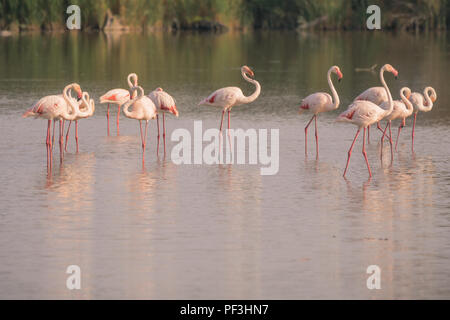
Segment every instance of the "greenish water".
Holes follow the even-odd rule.
[[[447,74],[450,69],[450,41],[445,34],[328,33],[324,34],[264,33],[210,35],[210,34],[107,35],[102,34],[25,35],[0,39],[0,165],[3,169],[0,178],[0,298],[119,299],[202,299],[403,298],[450,298],[450,200],[450,170],[449,163],[450,113]],[[262,86],[262,95],[253,104],[234,109],[232,123],[233,128],[280,129],[280,172],[274,176],[260,176],[259,166],[243,165],[207,166],[175,165],[170,158],[170,134],[177,128],[193,129],[194,120],[202,120],[204,128],[218,128],[220,109],[197,106],[198,102],[217,88],[236,84],[248,95],[255,89],[241,79],[239,68],[245,64],[251,66]],[[379,83],[377,74],[354,69],[390,63],[399,70],[400,80],[385,76],[395,98],[403,85],[418,91],[431,84],[439,95],[432,112],[418,114],[415,154],[410,153],[411,118],[403,131],[393,165],[379,160],[379,135],[373,130],[368,152],[374,176],[369,182],[359,140],[355,148],[347,181],[342,178],[346,157],[357,127],[333,122],[337,115],[362,91]],[[180,118],[168,117],[168,158],[155,157],[155,123],[151,122],[146,168],[142,169],[138,124],[121,116],[121,136],[106,137],[105,106],[98,103],[98,98],[110,88],[126,88],[126,75],[136,71],[146,92],[160,86],[176,98]],[[60,93],[64,85],[76,81],[97,100],[95,117],[80,121],[80,154],[73,153],[73,140],[63,165],[55,164],[51,176],[47,175],[45,145],[46,122],[41,120],[22,119],[21,114],[42,96]],[[297,115],[301,98],[315,91],[329,91],[325,76],[329,66],[340,65],[345,78],[336,86],[342,104],[337,111],[319,116],[320,159],[315,161],[313,143],[310,139],[310,158],[304,159],[304,129],[310,115]],[[66,287],[66,267],[75,264],[82,269],[82,291],[69,291]],[[366,268],[375,264],[382,269],[382,290],[368,290]]]

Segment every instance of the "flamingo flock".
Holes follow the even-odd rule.
[[[362,151],[370,177],[373,177],[366,150],[366,143],[370,138],[370,126],[376,124],[381,133],[381,159],[383,155],[383,144],[386,138],[389,142],[392,162],[394,158],[394,148],[397,150],[400,133],[406,124],[406,119],[414,114],[412,133],[412,151],[414,151],[415,126],[418,112],[430,112],[437,98],[436,90],[429,86],[424,89],[423,94],[411,91],[409,87],[402,87],[399,93],[401,100],[394,100],[384,77],[385,72],[392,73],[397,80],[398,72],[391,64],[386,64],[380,69],[379,78],[382,86],[369,88],[355,98],[353,102],[337,117],[336,121],[351,123],[358,127],[349,150],[343,176],[346,177],[353,149],[362,130],[363,132]],[[130,73],[127,78],[129,89],[112,89],[100,97],[100,104],[107,104],[107,135],[110,136],[110,104],[118,106],[116,122],[118,136],[121,109],[126,117],[139,121],[142,152],[142,160],[144,166],[149,120],[157,120],[157,152],[159,156],[160,132],[159,118],[162,114],[164,151],[166,155],[166,113],[179,117],[175,99],[160,87],[146,95],[144,89],[139,85],[137,73]],[[73,83],[66,86],[61,95],[50,95],[42,98],[23,114],[24,118],[30,117],[47,119],[46,143],[47,153],[47,168],[52,169],[56,121],[59,121],[60,162],[63,162],[64,154],[68,149],[69,134],[73,120],[75,124],[75,132],[76,152],[79,152],[78,121],[91,117],[95,112],[95,103],[88,93],[82,90],[79,84]],[[332,66],[327,73],[327,79],[331,94],[324,92],[313,93],[302,100],[299,109],[299,113],[309,112],[313,115],[304,129],[305,137],[305,157],[308,153],[308,129],[314,120],[315,129],[316,157],[319,158],[319,142],[317,120],[319,114],[338,109],[340,104],[339,96],[331,78],[332,74],[336,75],[339,82],[343,79],[343,74],[338,66]],[[198,104],[223,108],[219,129],[222,136],[224,116],[228,112],[228,129],[231,129],[231,112],[233,107],[254,102],[261,95],[261,85],[255,78],[254,72],[247,66],[242,66],[241,71],[242,78],[255,86],[255,91],[247,97],[239,87],[229,87],[218,89]],[[395,146],[392,137],[392,120],[400,120]],[[65,120],[69,122],[64,144]],[[384,129],[379,125],[382,120],[386,120],[386,125]],[[145,129],[141,126],[145,120]]]

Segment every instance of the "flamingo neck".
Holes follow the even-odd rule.
[[[256,100],[259,96],[261,92],[261,87],[258,81],[255,80],[248,77],[245,73],[246,72],[242,72],[242,76],[246,81],[251,83],[256,86],[256,90],[255,91],[252,95],[248,96],[244,96],[244,97],[241,102],[245,104],[250,103]]]
[[[332,93],[334,102],[332,103],[331,110],[334,110],[338,108],[340,103],[340,100],[337,92],[332,81],[331,76],[331,75],[333,68],[331,68],[328,72],[327,77],[328,83]]]
[[[380,80],[387,93],[388,99],[389,107],[385,112],[384,116],[386,116],[392,113],[394,106],[393,99],[389,89],[386,83],[384,78],[384,74],[385,68],[383,67],[380,71]]]
[[[409,96],[411,94],[411,90],[408,88],[402,88],[400,91],[400,96],[402,101],[405,105],[410,116],[412,114],[414,109],[413,105],[409,99],[405,97],[404,91],[408,92]]]
[[[435,92],[433,88],[431,87],[426,87],[424,90],[424,98],[426,102],[426,104],[423,104],[423,100],[421,106],[419,106],[420,111],[427,112],[432,110],[433,106],[433,101],[432,101],[430,96],[429,93],[431,90],[432,95],[435,95]]]
[[[129,111],[129,107],[135,103],[138,100],[144,96],[144,92],[143,88],[138,86],[139,87],[133,87],[131,91],[132,96],[133,98],[124,104],[123,109],[123,111],[126,117],[131,118],[133,118],[133,112],[131,112]],[[139,94],[135,94],[137,90],[138,92],[139,90]]]
[[[63,97],[66,102],[71,110],[70,109],[70,113],[68,109],[63,110],[63,114],[62,114],[66,121],[67,120],[75,120],[79,113],[79,108],[78,104],[76,104],[72,98],[68,96],[68,91],[72,89],[73,88],[73,84],[69,84],[71,85],[66,86],[63,91]]]

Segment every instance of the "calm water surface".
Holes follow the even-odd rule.
[[[450,298],[450,167],[449,162],[450,116],[447,72],[450,68],[450,41],[446,35],[425,36],[343,33],[301,35],[292,33],[230,34],[222,35],[141,35],[107,36],[100,34],[27,36],[0,38],[0,233],[0,298],[112,299],[204,299],[403,298]],[[263,88],[261,97],[251,105],[235,109],[231,125],[236,128],[280,129],[280,172],[274,176],[260,176],[259,166],[243,165],[202,166],[176,165],[169,158],[173,142],[168,142],[169,156],[156,158],[155,148],[155,122],[151,123],[145,170],[142,165],[137,121],[121,118],[121,136],[106,137],[105,106],[98,105],[94,118],[80,122],[80,153],[75,155],[73,139],[63,166],[56,161],[51,175],[47,176],[45,144],[46,121],[20,118],[23,111],[44,95],[59,93],[67,83],[77,81],[96,98],[111,88],[126,87],[125,78],[129,72],[138,72],[142,86],[148,91],[160,86],[176,97],[180,118],[168,118],[167,128],[169,136],[178,127],[192,131],[194,120],[203,120],[203,128],[217,128],[221,110],[196,105],[214,89],[237,84],[249,95],[254,88],[242,80],[238,68],[245,63],[252,66]],[[403,85],[421,92],[426,85],[433,85],[438,93],[438,100],[432,112],[418,115],[415,155],[410,152],[411,119],[407,120],[393,164],[379,161],[379,134],[373,131],[368,151],[374,177],[369,181],[361,151],[361,139],[356,146],[347,180],[342,178],[347,152],[357,127],[333,122],[335,118],[361,90],[378,84],[377,75],[369,72],[355,72],[355,68],[388,62],[401,72],[398,82],[386,76],[395,98]],[[338,111],[319,116],[320,160],[315,160],[313,138],[311,133],[310,157],[305,159],[303,129],[310,116],[296,113],[301,98],[314,91],[328,90],[325,73],[332,64],[339,64],[344,74],[344,81],[336,85],[343,104]],[[76,264],[82,269],[82,290],[75,292],[66,289],[66,267]],[[370,291],[366,288],[367,266],[376,264],[382,269],[382,289]]]

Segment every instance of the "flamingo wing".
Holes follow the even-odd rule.
[[[332,104],[332,99],[330,95],[326,93],[320,92],[319,93],[315,93],[310,95],[303,99],[301,104],[300,107],[301,111],[306,110],[308,110],[314,113],[321,112],[322,112],[324,108],[330,104]]]
[[[63,110],[62,108],[67,108],[67,104],[63,97],[55,95],[50,95],[52,96],[47,96],[42,98],[37,102],[28,110],[23,114],[24,118],[33,116],[34,117],[54,118],[59,116]]]
[[[224,107],[234,106],[237,102],[239,97],[243,96],[242,89],[235,87],[229,87],[225,88],[219,89],[214,92],[207,98],[200,102],[200,105],[208,105]]]
[[[388,98],[387,93],[384,87],[373,87],[366,90],[358,96],[355,100],[356,101],[360,100],[365,101],[369,101],[377,105],[379,105],[386,101],[388,101]]]
[[[128,100],[129,100],[130,96],[130,94],[128,90],[122,89],[114,89],[107,92],[107,93],[100,97],[100,103],[113,103],[122,104]]]

